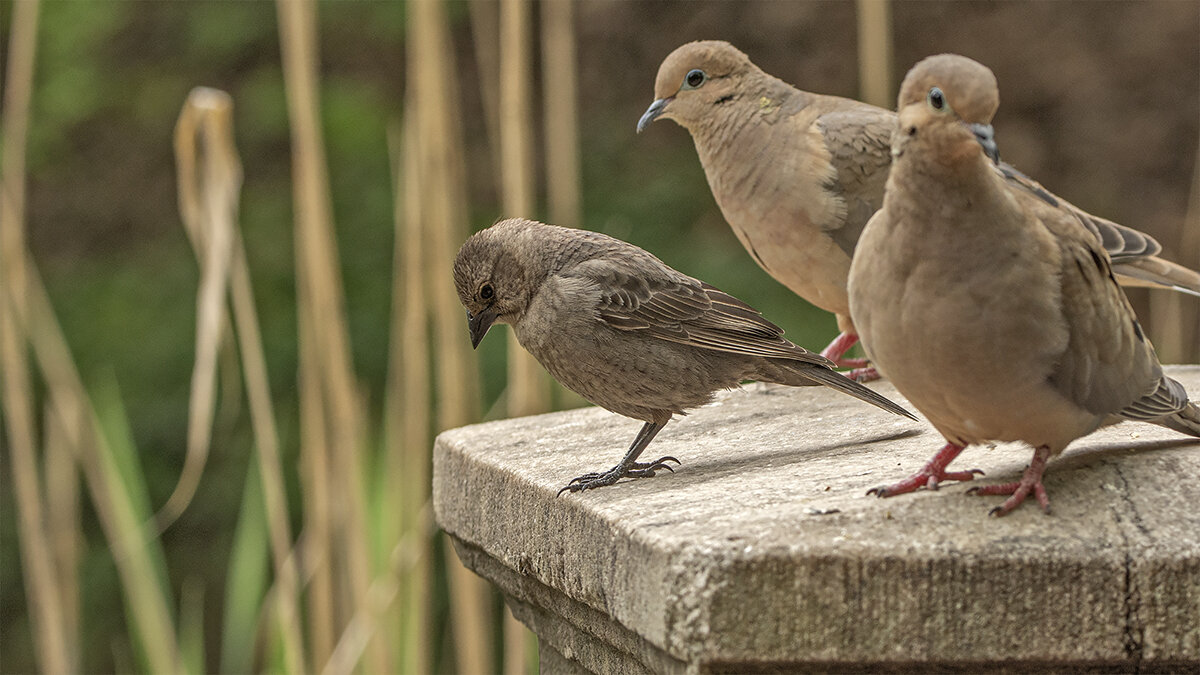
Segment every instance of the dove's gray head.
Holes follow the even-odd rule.
[[[981,146],[986,156],[998,162],[998,154],[990,122],[999,105],[999,96],[996,78],[989,68],[969,58],[952,54],[942,54],[925,58],[910,69],[901,86],[898,100],[899,126],[893,138],[893,155],[900,157],[908,147],[920,147],[922,153],[936,159],[942,165],[949,166],[978,157]]]
[[[498,223],[473,235],[460,248],[454,264],[454,277],[459,299],[466,309],[472,345],[476,347],[494,322],[513,324],[520,319],[547,271],[537,269],[539,243],[535,231],[544,226],[522,219],[509,219]]]
[[[737,95],[745,79],[754,73],[762,73],[745,54],[727,42],[719,41],[698,41],[682,45],[666,57],[660,66],[655,83],[655,100],[639,120],[637,127],[639,132],[657,118],[672,119],[691,131],[695,124],[713,114],[717,107]]]

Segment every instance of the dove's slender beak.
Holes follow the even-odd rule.
[[[998,146],[995,140],[994,129],[992,125],[988,125],[975,123],[968,125],[987,155],[993,162],[998,164],[1000,161]]]
[[[647,126],[662,114],[666,105],[672,101],[673,97],[656,99],[648,108],[638,121],[637,126],[637,132],[640,133]]]
[[[495,320],[497,315],[494,307],[490,305],[488,308],[473,315],[468,310],[467,315],[470,336],[473,349],[477,347],[480,342],[486,334]]]

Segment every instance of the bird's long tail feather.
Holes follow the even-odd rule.
[[[898,415],[904,416],[914,420],[919,419],[901,406],[871,389],[835,371],[821,366],[803,363],[798,363],[794,365],[790,364],[782,368],[785,372],[800,376],[803,380],[814,381]],[[794,382],[782,381],[781,384],[807,384],[804,382]]]
[[[1200,297],[1200,273],[1178,264],[1155,256],[1144,258],[1136,258],[1125,261],[1114,261],[1114,270],[1120,279],[1122,285],[1153,288],[1166,288],[1194,296]]]
[[[1185,408],[1174,414],[1154,420],[1155,423],[1173,430],[1196,437],[1200,437],[1200,409],[1195,402],[1189,402]]]

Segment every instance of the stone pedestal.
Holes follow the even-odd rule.
[[[641,423],[591,408],[471,426],[443,433],[436,441],[433,491],[437,522],[452,536],[462,561],[502,589],[515,615],[539,636],[543,672],[914,671],[1200,670],[1200,441],[1149,424],[1125,423],[1083,438],[1049,464],[1045,481],[1054,513],[1046,517],[1031,500],[1003,519],[986,515],[1002,498],[967,496],[961,483],[884,500],[866,496],[867,488],[901,479],[920,467],[943,443],[931,426],[902,419],[821,387],[799,389],[750,385],[670,424],[648,448],[646,459],[671,454],[684,462],[675,472],[558,498],[556,492],[577,474],[609,468],[620,459]],[[952,466],[985,470],[977,484],[1016,480],[1033,452],[1024,446],[967,449]],[[1200,366],[1167,369],[1200,399]],[[872,385],[903,404],[890,383]]]

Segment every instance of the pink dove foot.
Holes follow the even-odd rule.
[[[976,469],[962,471],[946,472],[946,468],[965,447],[951,443],[946,443],[926,464],[922,469],[905,479],[889,486],[882,486],[870,489],[867,494],[873,494],[879,497],[889,497],[914,491],[922,487],[932,490],[938,489],[940,482],[945,480],[966,481],[972,480],[975,474],[983,475],[983,471]]]
[[[1044,446],[1036,449],[1032,460],[1020,481],[995,485],[974,487],[968,490],[968,494],[977,495],[1011,495],[1002,504],[989,511],[989,515],[1003,516],[1019,506],[1032,491],[1044,513],[1050,514],[1050,506],[1048,496],[1042,482],[1042,478],[1050,453],[1048,448]]]

